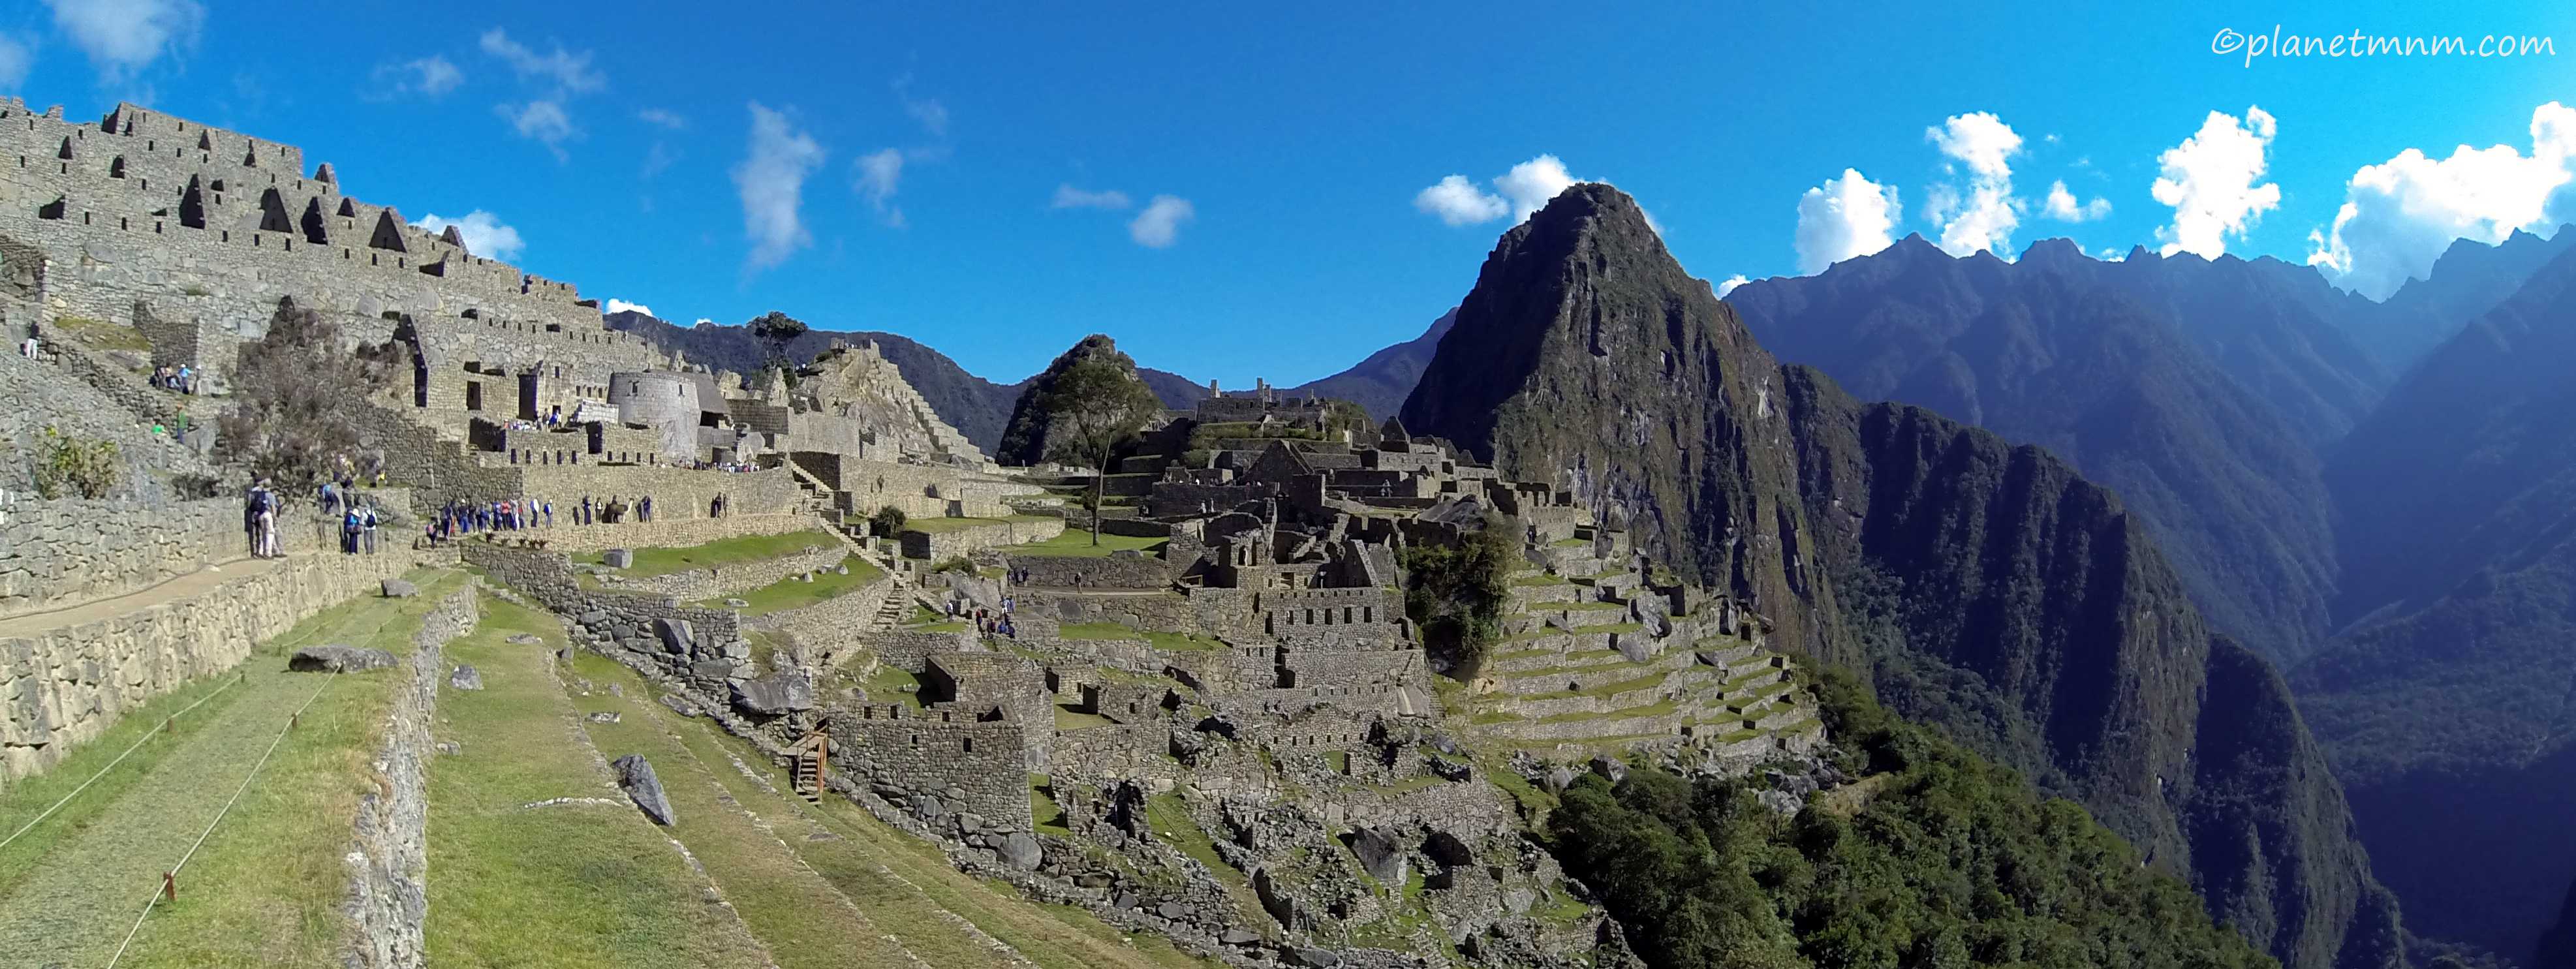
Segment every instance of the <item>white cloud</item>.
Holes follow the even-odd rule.
[[[1195,219],[1194,207],[1188,200],[1168,195],[1155,195],[1129,226],[1130,235],[1138,244],[1153,248],[1165,248],[1175,244],[1180,225]]]
[[[477,209],[460,218],[450,219],[430,214],[411,224],[427,232],[438,233],[452,225],[458,229],[469,252],[475,256],[505,261],[515,261],[524,249],[524,243],[516,229],[502,222],[492,213]]]
[[[857,176],[854,188],[889,224],[899,228],[906,224],[901,209],[891,206],[891,200],[898,190],[905,154],[893,147],[856,158],[854,166]]]
[[[685,129],[687,123],[685,118],[671,111],[659,108],[646,108],[637,112],[638,119],[659,127],[674,131]]]
[[[91,59],[105,79],[120,81],[145,67],[164,53],[192,46],[205,21],[205,9],[193,0],[46,0],[53,11],[55,24]]]
[[[2260,220],[2261,213],[2278,207],[2281,195],[2278,184],[2257,184],[2267,168],[2266,152],[2277,131],[2275,118],[2258,107],[2249,107],[2243,120],[2212,110],[2198,131],[2158,157],[2162,172],[2151,188],[2156,202],[2175,208],[2174,224],[2156,229],[2162,255],[2186,252],[2213,259],[2224,253],[2226,236],[2240,236]]]
[[[1515,222],[1524,221],[1563,191],[1581,180],[1572,177],[1563,163],[1553,154],[1543,154],[1515,166],[1504,175],[1494,179],[1493,183],[1512,204]]]
[[[827,153],[812,137],[794,127],[788,116],[752,101],[748,106],[752,122],[744,160],[731,171],[744,209],[745,234],[753,246],[746,260],[746,270],[755,271],[779,265],[800,248],[811,244],[811,237],[801,220],[801,185],[823,162]]]
[[[1734,290],[1750,280],[1742,274],[1736,274],[1729,277],[1718,284],[1715,291],[1717,296],[1722,299]]]
[[[510,123],[519,135],[541,142],[561,161],[566,158],[562,143],[579,136],[562,104],[547,100],[537,100],[516,106],[506,104],[496,105],[496,112]]]
[[[1964,192],[1955,185],[1935,185],[1926,215],[1941,226],[1940,248],[1957,257],[1981,250],[2007,251],[2010,233],[2017,227],[2022,203],[2012,197],[2010,159],[2021,151],[2023,138],[1991,112],[1976,112],[1948,117],[1941,126],[1926,128],[1926,136],[1943,154],[1966,167],[1968,176]]]
[[[2077,223],[2098,220],[2107,216],[2111,210],[2111,202],[2106,198],[2098,197],[2087,203],[2081,203],[2060,179],[2052,183],[2043,206],[2043,215],[2054,220]]]
[[[1855,169],[1846,169],[1842,175],[1804,193],[1798,204],[1798,219],[1794,242],[1800,273],[1811,274],[1820,272],[1837,262],[1878,252],[1893,243],[1892,230],[1901,212],[1897,188],[1873,183]]]
[[[2098,256],[2103,262],[2120,262],[2125,261],[2127,251],[2114,247],[2107,247],[2099,251]]]
[[[1132,201],[1125,193],[1113,190],[1091,191],[1079,189],[1067,183],[1059,185],[1050,204],[1051,209],[1090,208],[1113,210],[1124,210],[1132,205]]]
[[[464,81],[463,72],[454,64],[438,54],[409,61],[379,65],[371,74],[372,86],[383,96],[415,95],[432,98],[441,96],[459,87]]]
[[[1420,211],[1437,216],[1447,225],[1458,227],[1499,219],[1511,210],[1504,198],[1480,190],[1465,175],[1452,174],[1417,194],[1413,204]]]
[[[32,66],[34,53],[27,44],[6,34],[0,34],[0,91],[15,92],[20,90]]]
[[[2346,199],[2329,230],[2312,231],[2309,263],[2327,271],[2338,284],[2375,299],[2386,298],[2409,278],[2427,276],[2433,263],[2457,238],[2499,243],[2520,228],[2546,234],[2576,217],[2576,110],[2554,101],[2535,109],[2529,130],[2533,143],[2530,155],[2501,144],[2481,150],[2459,145],[2448,158],[2437,160],[2411,147],[2384,163],[2362,167],[2348,182]]]
[[[915,100],[908,93],[913,77],[908,73],[896,78],[892,83],[892,87],[908,114],[921,124],[926,132],[935,138],[944,138],[947,134],[950,116],[943,103],[934,98]]]
[[[1508,212],[1516,222],[1525,220],[1570,186],[1586,180],[1572,177],[1563,162],[1553,154],[1542,154],[1517,165],[1491,181],[1500,194],[1486,192],[1474,186],[1466,176],[1453,174],[1416,194],[1414,204],[1417,210],[1439,217],[1450,226],[1464,226],[1497,220]]]
[[[577,93],[595,91],[605,86],[604,76],[590,66],[592,52],[571,53],[557,43],[550,52],[542,54],[512,39],[500,28],[493,28],[479,37],[482,51],[505,61],[520,78],[547,81],[560,93]]]
[[[616,298],[610,298],[605,301],[603,312],[608,314],[630,311],[653,317],[653,312],[648,305],[630,302]]]
[[[650,146],[640,169],[639,180],[649,180],[668,168],[677,160],[678,156],[662,142],[657,141]]]

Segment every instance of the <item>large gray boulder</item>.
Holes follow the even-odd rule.
[[[609,567],[620,569],[631,568],[633,559],[632,549],[620,548],[607,549],[603,554],[603,563]]]
[[[478,670],[470,665],[460,665],[451,673],[450,684],[453,689],[472,691],[484,689],[483,682]]]
[[[782,669],[760,679],[735,681],[730,684],[733,706],[750,713],[772,716],[815,708],[816,698],[812,677],[800,669]]]
[[[1042,862],[1042,850],[1036,839],[1029,832],[1015,832],[1000,841],[996,849],[1002,861],[1015,867],[1023,869],[1035,869]]]
[[[394,598],[417,596],[418,588],[412,583],[399,578],[386,578],[380,584],[383,597]]]
[[[1406,848],[1382,828],[1370,827],[1355,832],[1351,846],[1365,871],[1383,885],[1403,887],[1407,879],[1409,859]]]
[[[691,652],[695,641],[694,629],[688,621],[666,617],[655,620],[655,631],[666,651],[676,654],[685,655]]]
[[[619,773],[619,785],[648,817],[659,825],[668,826],[674,823],[674,814],[665,792],[649,762],[642,755],[630,754],[617,758],[612,765]]]
[[[397,658],[385,650],[342,645],[323,645],[299,649],[290,657],[289,670],[306,672],[356,672],[393,667],[397,662]]]

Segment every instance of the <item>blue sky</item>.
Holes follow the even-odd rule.
[[[1310,380],[1419,330],[1462,295],[1516,206],[1494,179],[1542,156],[1636,194],[1695,275],[1765,277],[1910,232],[2017,252],[2039,238],[2071,236],[2095,253],[2189,239],[2193,249],[2307,261],[2353,201],[2346,250],[2325,267],[2344,284],[2383,290],[2453,235],[2487,236],[2568,214],[2570,152],[2534,143],[2535,110],[2576,88],[2576,7],[2508,2],[2465,14],[2415,4],[2026,6],[1900,3],[1827,11],[1640,4],[1604,13],[1556,3],[1299,8],[1216,5],[832,4],[755,17],[747,6],[560,3],[506,10],[369,2],[306,6],[185,0],[47,0],[0,11],[0,89],[92,119],[119,98],[304,147],[360,198],[515,232],[523,267],[678,319],[735,322],[777,308],[827,328],[894,330],[930,343],[985,377],[1015,381],[1088,332],[1109,332],[1144,363],[1234,385]],[[2211,52],[2220,29],[2266,35],[2548,35],[2559,54],[2516,57],[2245,58]],[[1802,196],[1831,182],[1845,204],[1807,206],[1815,253],[1800,253]],[[2185,228],[2152,187],[2170,174],[2199,220]],[[1899,204],[1885,232],[1854,206],[1889,188]],[[1978,211],[2018,223],[2000,237],[1954,221]],[[2048,194],[2062,180],[2081,217],[2050,219]],[[2366,193],[2346,183],[2416,147],[2432,158],[2378,167]],[[1420,195],[1449,175],[1464,176],[1442,209]],[[2159,158],[2198,133],[2205,147],[2169,167]],[[2447,162],[2460,143],[2514,152]]]

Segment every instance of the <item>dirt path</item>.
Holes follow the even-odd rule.
[[[201,570],[172,578],[155,585],[124,594],[43,611],[0,618],[0,639],[30,636],[42,632],[115,617],[161,604],[204,594],[224,582],[271,571],[301,556],[277,559],[237,559],[216,563]]]

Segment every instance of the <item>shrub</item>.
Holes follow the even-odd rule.
[[[112,441],[104,439],[86,439],[64,433],[49,425],[43,432],[33,476],[39,495],[51,500],[75,495],[87,499],[104,498],[121,482],[123,475],[118,446]]]
[[[953,556],[935,563],[930,570],[935,573],[944,573],[951,572],[972,575],[978,573],[975,565],[967,558],[963,556]]]
[[[873,534],[880,536],[890,536],[899,533],[908,521],[908,515],[901,509],[892,505],[886,505],[877,510],[868,519]]]

